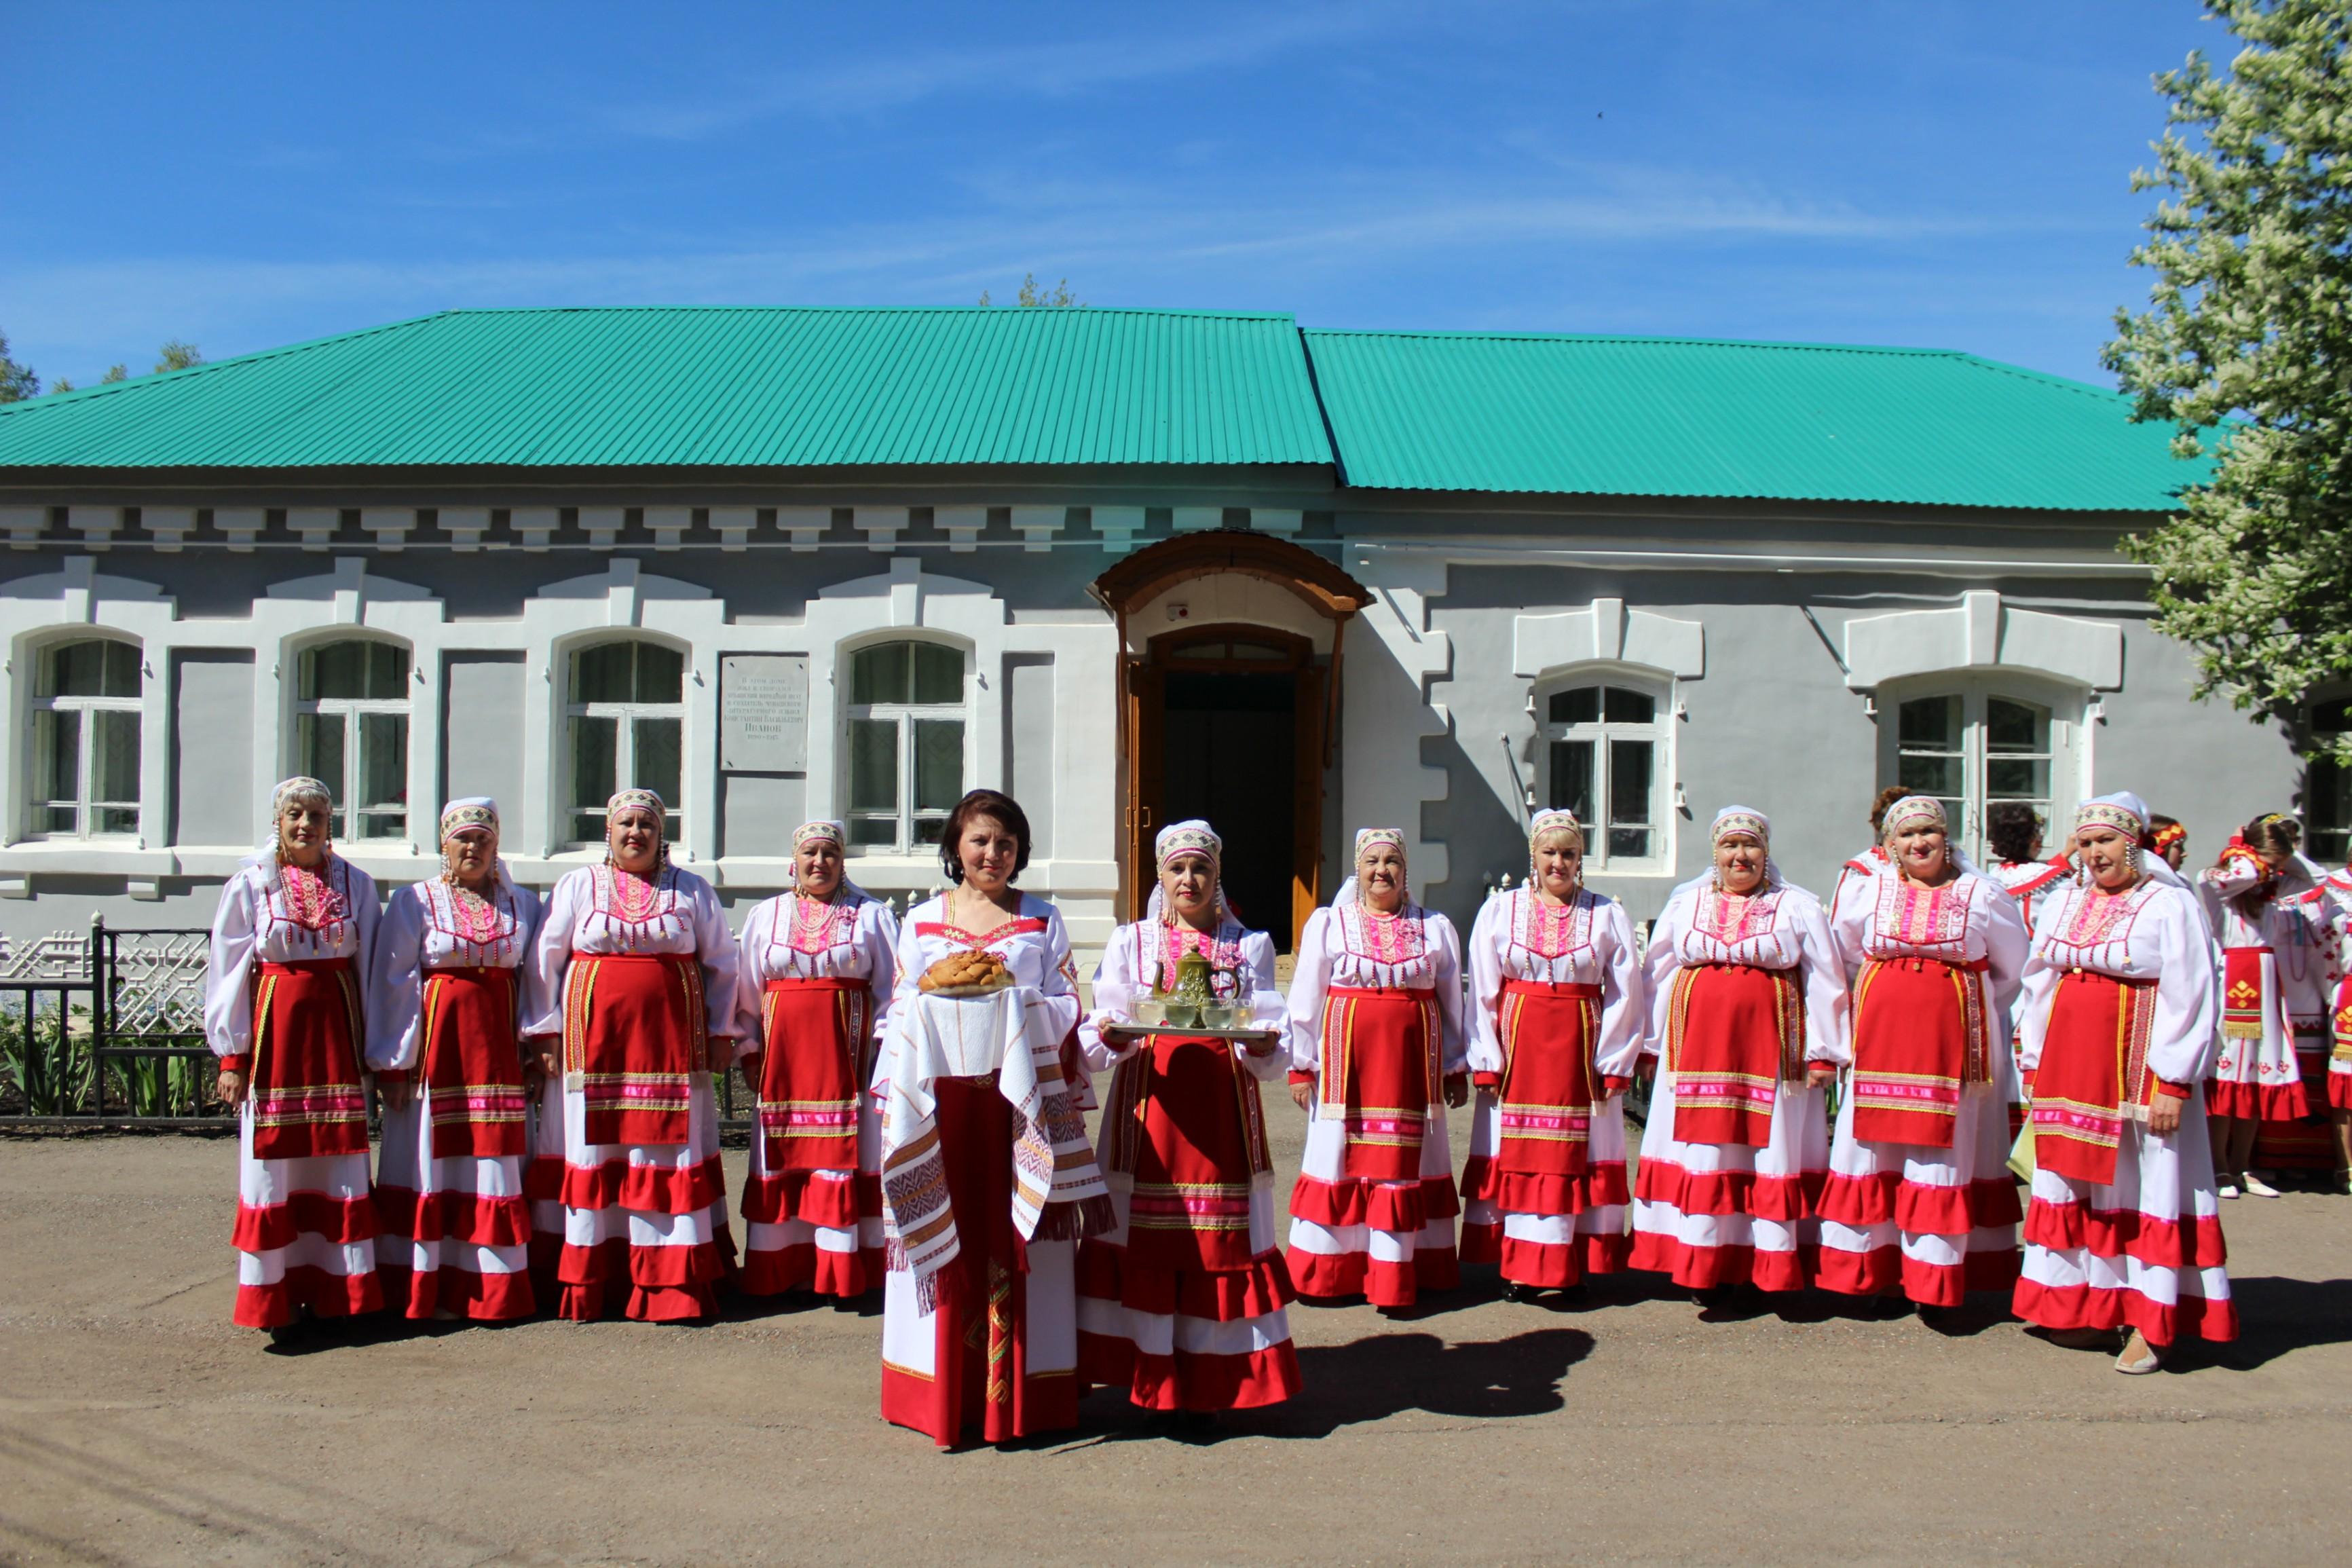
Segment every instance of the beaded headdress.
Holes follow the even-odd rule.
[[[1743,834],[1755,838],[1769,848],[1770,828],[1769,818],[1760,811],[1740,805],[1731,805],[1720,810],[1713,821],[1710,836],[1710,847],[1718,847],[1727,837]]]
[[[499,819],[497,803],[491,797],[468,797],[452,801],[446,805],[440,817],[439,834],[444,842],[458,831],[468,828],[486,828],[495,839],[499,831]]]
[[[792,844],[795,852],[813,842],[828,842],[838,847],[845,845],[846,837],[845,824],[833,819],[814,819],[798,826],[792,835]]]
[[[1903,831],[1929,826],[1948,832],[1948,818],[1944,805],[1937,798],[1922,795],[1907,795],[1890,805],[1882,821],[1882,839],[1890,841]]]

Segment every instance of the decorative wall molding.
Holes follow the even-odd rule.
[[[1585,610],[1543,615],[1519,615],[1514,617],[1514,670],[1517,676],[1534,678],[1569,665],[1598,661],[1645,666],[1686,679],[1701,679],[1705,672],[1705,629],[1702,623],[1677,619],[1638,609],[1628,611],[1622,598],[1596,598]]]
[[[2003,668],[2031,672],[2095,689],[2113,689],[2122,686],[2123,631],[2116,623],[2007,607],[1995,589],[1963,592],[1956,607],[1849,619],[1843,628],[1847,687],[1862,691],[1906,677],[1952,669]]]

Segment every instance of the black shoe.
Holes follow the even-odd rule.
[[[1505,1281],[1502,1286],[1501,1296],[1505,1301],[1515,1303],[1526,1303],[1533,1300],[1537,1293],[1535,1288],[1515,1281]]]

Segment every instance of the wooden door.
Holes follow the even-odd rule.
[[[1307,921],[1325,899],[1320,872],[1323,833],[1323,785],[1325,767],[1327,671],[1308,659],[1297,669],[1294,710],[1297,728],[1293,763],[1292,951],[1296,952]]]
[[[1122,871],[1127,921],[1141,921],[1155,882],[1153,844],[1162,807],[1165,670],[1154,662],[1129,657],[1126,679],[1127,800],[1124,819],[1124,861]]]

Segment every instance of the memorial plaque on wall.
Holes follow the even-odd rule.
[[[805,656],[740,655],[722,657],[719,711],[721,768],[729,772],[786,773],[805,771],[808,666]]]

